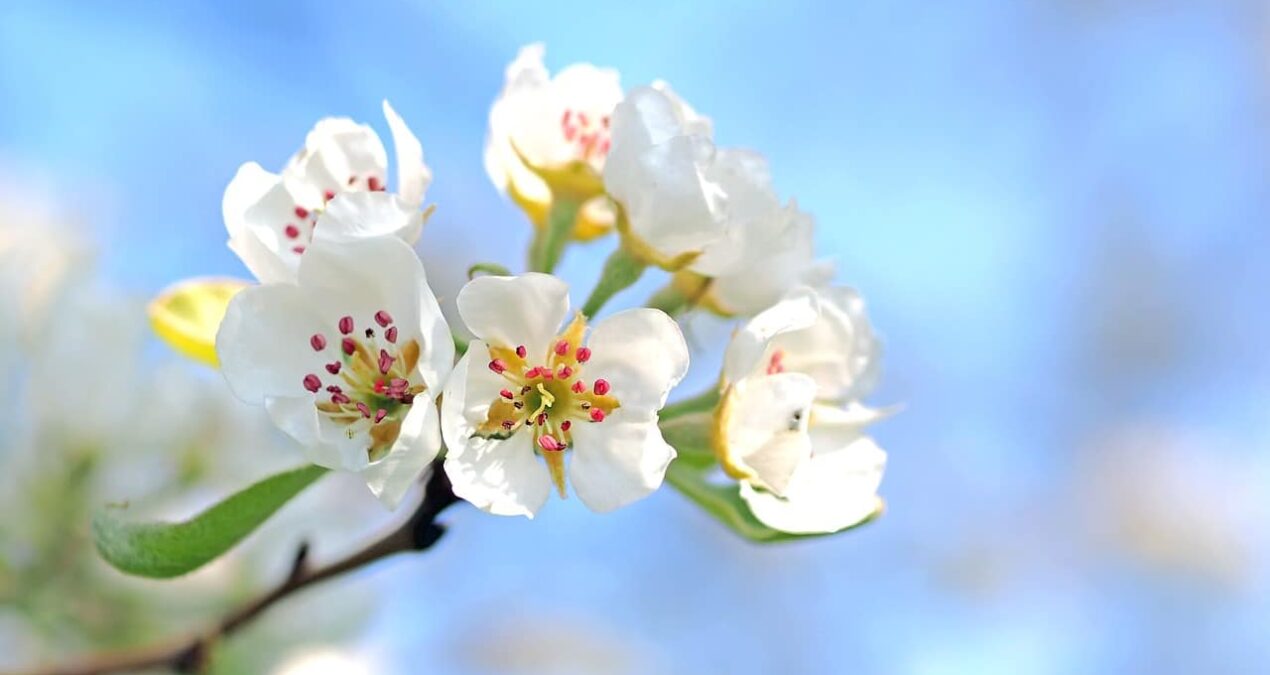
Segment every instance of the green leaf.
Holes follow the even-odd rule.
[[[309,466],[270,476],[231,496],[189,520],[181,522],[131,522],[124,518],[126,507],[110,506],[98,512],[91,523],[96,546],[101,556],[114,567],[127,574],[155,578],[171,578],[191,572],[223,554],[249,534],[288,501],[328,471],[322,467]]]
[[[677,449],[679,456],[669,467],[666,476],[668,483],[738,535],[758,543],[768,543],[824,537],[851,530],[871,522],[881,515],[880,509],[856,525],[834,533],[806,534],[792,534],[769,527],[756,518],[740,495],[737,483],[717,484],[709,479],[715,465],[712,461],[703,461],[703,456],[711,453],[708,443],[708,433],[691,427],[701,425],[699,415],[687,415],[662,424],[663,435],[669,443]]]

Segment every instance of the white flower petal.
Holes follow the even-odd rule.
[[[806,329],[786,332],[772,339],[771,346],[784,352],[784,364],[787,369],[807,373],[817,380],[820,390],[818,398],[828,400],[846,400],[859,398],[868,393],[878,377],[881,358],[881,349],[866,315],[863,301],[854,290],[843,286],[820,291],[820,318]]]
[[[533,451],[531,434],[522,431],[504,442],[474,437],[475,426],[498,390],[488,391],[486,371],[479,362],[474,368],[472,353],[485,349],[485,344],[473,341],[467,353],[455,367],[446,387],[441,408],[442,430],[448,450],[444,466],[455,494],[485,511],[498,515],[522,515],[532,518],[547,500],[551,489],[551,478],[545,465]]]
[[[659,309],[636,308],[617,313],[596,324],[587,343],[593,355],[585,367],[587,378],[604,378],[612,385],[612,393],[621,403],[622,409],[649,412],[658,410],[663,406],[670,391],[686,374],[689,363],[689,353],[681,330],[676,322]]]
[[[755,265],[768,255],[781,238],[787,225],[773,187],[766,158],[755,152],[737,149],[719,149],[706,171],[707,176],[725,196],[721,215],[725,223],[723,235],[704,247],[702,255],[693,262],[691,269],[703,275],[711,276],[740,271],[743,265]],[[748,273],[754,276],[763,276],[751,268]]]
[[[524,345],[534,354],[541,350],[543,355],[567,316],[569,309],[568,287],[562,280],[546,274],[530,273],[515,277],[486,276],[472,280],[463,287],[457,297],[458,310],[469,330],[478,338],[495,346],[510,347]]]
[[[645,497],[660,486],[670,462],[676,457],[676,452],[662,437],[655,414],[621,408],[602,423],[580,423],[573,427],[573,451],[568,473],[577,497],[592,511],[602,513],[611,511]]]
[[[736,383],[731,389],[724,440],[730,462],[754,473],[758,484],[779,494],[784,493],[796,469],[811,456],[812,446],[807,430],[816,391],[816,382],[808,376],[800,373],[780,373],[747,378]]]
[[[297,205],[310,209],[321,203],[320,195],[301,182],[267,172],[255,162],[242,165],[226,189],[222,204],[223,217],[229,234],[229,246],[258,280],[264,283],[293,280],[300,256],[291,250],[293,246],[308,243],[307,223],[299,223],[293,212]],[[286,227],[293,224],[302,227],[300,240],[290,241],[284,233]]]
[[[359,471],[365,468],[369,462],[366,450],[368,442],[366,433],[356,434],[350,439],[343,427],[333,428],[318,414],[313,395],[304,396],[270,397],[265,400],[267,413],[276,426],[300,444],[307,460],[314,464],[336,470]]]
[[[345,118],[325,118],[317,123],[306,137],[305,146],[289,163],[287,172],[296,174],[319,189],[336,193],[351,189],[366,189],[368,177],[374,176],[382,183],[386,181],[387,157],[384,147],[378,136],[370,126]]]
[[[754,228],[746,230],[741,263],[738,268],[715,276],[710,292],[715,301],[734,314],[752,315],[778,302],[782,296],[799,285],[822,287],[830,282],[835,272],[832,261],[815,261],[814,232],[814,218],[800,211],[795,203],[791,203],[774,216],[774,221],[768,228],[758,221],[748,221]]]
[[[380,460],[367,466],[361,473],[371,491],[389,509],[395,509],[411,487],[415,485],[427,466],[436,458],[441,446],[438,410],[431,396],[418,398],[403,420],[399,438],[387,455]]]
[[[783,498],[741,482],[740,493],[758,519],[772,528],[791,533],[822,533],[833,532],[855,525],[872,515],[878,507],[877,491],[884,471],[886,455],[870,438],[860,437],[845,448],[826,454],[818,454],[798,469]]]
[[[325,330],[320,315],[302,290],[290,284],[268,284],[244,289],[231,300],[217,334],[216,348],[222,371],[232,391],[244,401],[260,404],[269,396],[300,396],[304,394],[303,379],[307,374],[321,371],[321,359],[308,347],[311,335]]]
[[[395,236],[408,243],[416,242],[422,229],[422,214],[413,206],[397,195],[385,192],[360,191],[341,193],[328,203],[315,228],[314,239],[341,242],[384,236]]]
[[[522,48],[517,57],[506,69],[506,81],[502,92],[491,108],[485,148],[484,163],[491,180],[500,190],[505,191],[510,183],[515,185],[518,191],[533,201],[546,202],[551,200],[550,191],[544,181],[527,169],[514,151],[511,141],[512,129],[520,112],[520,103],[527,94],[546,85],[550,78],[542,60],[545,49],[541,43],[535,43]]]
[[[808,288],[796,288],[777,304],[760,313],[744,325],[733,337],[725,353],[724,379],[729,382],[737,382],[766,368],[765,360],[769,346],[776,336],[795,331],[801,331],[815,324],[820,314],[820,305],[816,293]]]
[[[416,210],[423,202],[426,191],[432,180],[432,174],[425,162],[422,146],[417,138],[410,130],[404,121],[385,99],[382,104],[383,112],[388,123],[393,140],[397,166],[398,179],[397,192],[401,199]]]

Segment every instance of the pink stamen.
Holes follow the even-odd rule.
[[[499,395],[508,400],[512,400],[514,397],[514,393],[507,389],[502,389]]]
[[[299,246],[295,246],[291,249],[293,253],[298,254],[303,254],[307,247],[300,245]]]
[[[593,386],[593,391],[598,395],[602,396],[607,394],[611,389],[611,387],[607,380],[601,379],[597,379]]]
[[[396,359],[388,354],[386,350],[381,349],[380,351],[378,364],[381,374],[387,374],[391,368]]]
[[[384,189],[380,182],[379,178],[375,176],[368,176],[367,182],[369,190],[374,191],[379,191]]]
[[[603,422],[606,417],[604,411],[598,408],[593,408],[590,413],[590,419],[594,422],[598,423]]]
[[[489,362],[489,368],[494,372],[500,374],[504,373],[508,369],[507,363],[500,359],[495,359]]]
[[[380,310],[374,314],[375,321],[382,327],[386,327],[393,322],[392,316],[386,310]]]
[[[341,362],[337,361],[325,364],[325,368],[327,372],[333,375],[337,375],[341,369]]]
[[[398,336],[398,329],[396,326],[392,326],[387,329],[385,336],[386,340],[390,343],[396,343]]]
[[[411,405],[415,397],[413,393],[407,393],[401,396],[400,401],[405,405]]]
[[[303,379],[303,385],[306,390],[315,393],[321,389],[322,385],[320,379],[314,374],[307,374]]]
[[[565,420],[567,421],[562,422],[560,426],[561,431],[567,432],[571,429],[572,423],[570,420]]]
[[[355,327],[354,321],[351,316],[345,316],[338,320],[338,327],[341,333],[347,335],[352,333]]]
[[[313,334],[310,339],[310,346],[316,351],[321,351],[326,347],[327,343],[326,338],[320,334]]]
[[[572,386],[571,389],[574,393],[578,394],[585,393],[587,386],[585,382],[581,380],[577,380]]]
[[[300,233],[299,228],[293,224],[287,224],[284,229],[284,234],[289,238],[294,239],[298,237]]]
[[[324,192],[324,200],[329,202],[331,200],[335,197],[335,192],[328,190]]]
[[[536,378],[540,376],[543,368],[536,366],[526,371],[524,376],[528,379],[532,379]]]
[[[506,420],[502,422],[502,427],[507,430],[511,430],[515,423],[511,420]]]
[[[303,219],[307,219],[310,212],[305,208],[301,206],[297,205],[294,210],[295,215],[299,218]]]
[[[515,351],[518,357],[524,359],[527,355],[527,348],[523,345],[519,345]]]
[[[337,405],[344,405],[350,403],[351,399],[346,395],[342,393],[334,393],[330,398],[331,402]]]
[[[564,356],[568,354],[570,350],[570,344],[566,341],[559,341],[555,346],[554,350],[557,356]]]
[[[325,388],[328,393],[342,393],[342,388],[337,385],[330,385]]]
[[[541,413],[537,416],[536,421],[539,426],[545,426],[547,422],[548,418],[546,413]]]
[[[378,409],[375,414],[374,421],[377,424],[383,421],[386,417],[388,413],[385,409]]]
[[[371,412],[366,403],[361,402],[357,402],[355,405],[358,410],[362,413],[365,418],[371,418]]]
[[[573,373],[573,369],[566,365],[560,368],[558,372],[558,377],[563,380],[565,379],[569,379]]]
[[[591,349],[586,347],[581,347],[577,350],[576,359],[579,363],[585,363],[590,360],[592,353]]]
[[[341,342],[342,352],[347,355],[352,355],[356,350],[356,343],[352,338],[344,337]]]

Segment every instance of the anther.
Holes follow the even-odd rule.
[[[386,340],[390,343],[396,343],[398,336],[398,329],[396,326],[392,326],[387,329],[385,336]]]
[[[554,349],[555,353],[559,356],[564,356],[568,354],[570,350],[570,344],[566,341],[561,341],[556,344]]]
[[[570,420],[566,420],[561,423],[560,427],[561,431],[567,432],[571,429],[572,423]]]
[[[504,429],[509,430],[513,429],[514,423],[512,420],[504,420],[501,424]]]
[[[523,395],[529,393],[532,389],[532,387],[527,385],[523,387],[522,386],[521,393]]]
[[[299,237],[300,232],[299,228],[293,224],[287,224],[284,229],[284,233],[287,237],[291,239],[295,239]]]
[[[314,334],[310,339],[310,346],[316,351],[321,351],[326,347],[327,343],[326,338],[320,334]]]
[[[407,393],[400,397],[400,401],[405,405],[410,405],[414,402],[415,395],[411,393]]]
[[[514,397],[514,393],[507,389],[502,389],[499,395],[508,400],[512,400]]]
[[[602,396],[606,395],[611,389],[611,387],[607,380],[601,379],[597,379],[594,384],[593,387],[595,394]]]
[[[344,354],[351,355],[356,351],[356,342],[352,338],[344,337],[341,342],[341,347]]]
[[[536,366],[525,372],[524,377],[528,379],[532,379],[536,378],[540,376],[543,368]]]
[[[307,219],[309,215],[309,211],[301,206],[297,205],[294,210],[295,215],[299,218],[303,219]]]
[[[561,451],[566,447],[551,435],[544,435],[539,437],[537,442],[540,448],[546,451]]]
[[[394,321],[392,317],[386,310],[380,310],[375,313],[374,318],[377,323],[382,327],[386,327]]]
[[[358,410],[362,413],[365,418],[371,418],[371,412],[368,405],[362,402],[357,402],[355,405]]]
[[[386,410],[381,408],[377,410],[375,414],[374,421],[377,424],[383,421],[383,420],[388,414]]]
[[[300,245],[299,246],[295,246],[291,249],[293,253],[299,254],[303,254],[307,247]]]
[[[576,394],[580,394],[585,392],[587,387],[585,381],[579,380],[572,385],[571,390]]]
[[[603,410],[597,408],[593,408],[590,413],[590,419],[594,422],[603,422],[606,416]]]
[[[381,374],[387,374],[391,368],[396,359],[388,354],[386,350],[381,349],[380,351],[378,364]]]
[[[545,426],[547,422],[548,418],[546,413],[539,413],[536,419],[536,423],[540,426]]]
[[[580,363],[585,363],[592,357],[592,352],[590,348],[584,347],[580,347],[576,353],[576,360]]]
[[[337,361],[325,364],[325,368],[329,374],[335,375],[339,373],[341,369],[341,362]]]
[[[504,373],[507,369],[507,363],[500,359],[491,360],[488,365],[489,369],[494,372],[500,374]]]
[[[330,397],[331,402],[337,405],[344,405],[350,403],[351,399],[346,395],[342,393],[335,393]]]
[[[316,374],[307,374],[303,379],[303,385],[306,390],[315,393],[319,391],[322,386],[321,381]]]
[[[573,372],[572,368],[566,365],[559,369],[557,374],[559,378],[563,380],[568,379],[572,376]]]
[[[367,182],[369,190],[374,191],[380,191],[384,188],[377,176],[368,176]]]
[[[338,320],[338,327],[341,333],[346,335],[351,334],[355,326],[353,318],[350,316],[345,316]]]
[[[523,345],[517,346],[515,351],[518,357],[524,359],[527,355],[527,348]]]
[[[329,202],[331,200],[335,197],[335,192],[327,189],[324,193],[324,200]]]
[[[515,401],[513,404],[514,407],[519,410],[524,408],[524,403],[520,401]]]

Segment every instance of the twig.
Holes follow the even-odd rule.
[[[309,564],[309,545],[303,542],[297,552],[288,578],[275,589],[256,598],[228,614],[208,630],[176,641],[144,648],[93,655],[78,663],[54,666],[29,671],[24,675],[96,675],[164,668],[180,673],[201,673],[206,669],[212,649],[219,640],[231,635],[260,616],[276,603],[307,587],[360,568],[400,552],[428,550],[437,542],[444,532],[444,527],[434,521],[443,510],[458,500],[440,463],[435,463],[432,468],[421,503],[408,520],[386,535],[340,561],[323,567],[311,568]]]

